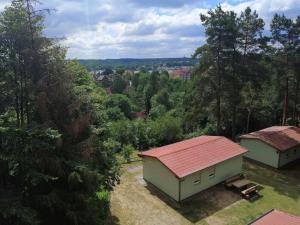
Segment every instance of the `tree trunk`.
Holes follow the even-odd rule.
[[[18,96],[19,90],[18,79],[17,75],[17,71],[16,66],[13,67],[14,75],[14,80],[15,88],[14,90],[15,94],[14,92],[15,98],[15,106],[14,106],[15,108],[17,120],[17,127],[20,127],[20,115],[19,98],[19,94]]]
[[[15,98],[15,108],[17,119],[17,127],[20,127],[20,117],[19,102],[19,98],[17,93],[16,91]]]
[[[20,116],[21,126],[25,125],[24,124],[24,84],[22,72],[20,74]]]
[[[232,140],[235,140],[236,136],[236,105],[233,106],[232,119]]]
[[[217,134],[220,135],[221,133],[221,82],[220,65],[219,52],[218,50],[217,63],[217,73],[218,79],[217,96]]]
[[[246,110],[248,111],[247,120],[246,129],[246,133],[249,133],[250,120],[251,114],[251,110]]]
[[[28,88],[27,76],[25,76],[25,107],[27,123],[28,125],[30,122],[30,116],[29,101],[29,96],[28,92],[29,92],[28,90],[29,86]]]
[[[219,89],[217,95],[217,134],[220,135],[221,133],[221,101],[220,88],[217,88]],[[220,87],[220,79],[218,83],[219,84],[218,86]]]
[[[288,100],[289,84],[289,80],[287,76],[286,78],[285,94],[283,108],[283,110],[282,125],[286,125],[287,114],[288,110]]]
[[[292,117],[294,126],[295,124],[296,126],[298,122],[296,118],[297,117],[296,113],[297,115],[297,109],[298,101],[299,95],[298,97],[299,91],[299,76],[296,75],[297,73],[297,71],[295,71],[296,79],[294,94],[295,92],[295,96],[293,110],[293,115]]]

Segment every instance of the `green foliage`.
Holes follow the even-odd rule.
[[[98,213],[100,213],[100,217],[102,218],[106,218],[108,214],[110,205],[109,203],[110,201],[110,196],[108,191],[100,191],[102,192],[97,192],[96,194],[97,204],[100,206],[98,207],[102,210]]]
[[[113,80],[111,89],[113,93],[119,93],[119,94],[124,92],[127,86],[127,81],[120,75],[115,75],[115,76]]]
[[[128,163],[131,161],[131,156],[134,151],[135,150],[133,146],[129,145],[125,145],[122,150],[122,155],[125,161]]]
[[[144,150],[148,148],[151,144],[149,138],[150,129],[149,127],[149,123],[142,120],[128,121],[130,120],[122,120],[124,121],[119,121],[111,123],[109,127],[110,134],[108,135],[111,137],[115,140],[123,145],[131,145],[135,148],[140,150]]]
[[[164,116],[160,117],[155,120],[144,121],[142,120],[129,121],[129,120],[118,121],[110,124],[109,128],[110,132],[109,136],[124,146],[130,145],[139,150],[145,150],[150,147],[159,146],[175,142],[181,139],[182,135],[182,131],[180,123],[177,119],[167,114]]]
[[[145,150],[149,148],[152,144],[153,141],[150,138],[150,134],[151,130],[147,122],[144,121],[140,119],[134,122],[135,128],[134,126],[135,132],[135,142],[133,145],[135,149],[141,150]]]
[[[124,115],[126,117],[130,119],[132,116],[132,104],[130,100],[127,96],[120,94],[113,94],[109,96],[109,97],[104,103],[107,109],[118,108]],[[116,113],[115,119],[116,118],[121,117],[119,113],[118,115],[117,109],[115,109],[112,111]],[[111,112],[111,116],[113,116],[112,114]],[[114,119],[113,117],[112,119]]]
[[[169,94],[166,89],[164,89],[160,91],[154,96],[153,95],[152,101],[153,103],[152,104],[153,106],[160,105],[161,105],[165,106],[167,110],[171,109],[172,105],[170,101],[170,97]]]
[[[164,145],[168,144],[173,143],[181,139],[182,135],[182,130],[179,122],[178,119],[168,115],[165,115],[151,122],[150,123],[150,138],[152,139],[153,145]]]
[[[193,59],[184,57],[185,58],[165,58],[133,59],[104,59],[102,60],[98,59],[78,60],[79,62],[90,70],[97,70],[105,68],[116,68],[116,69],[120,68],[134,69],[140,66],[146,67],[150,69],[154,66],[165,64],[168,66],[191,66],[196,65],[197,61]]]
[[[7,204],[0,204],[0,212],[1,210],[0,217],[0,224],[11,225],[39,225],[40,223],[36,212],[29,207],[25,207],[22,205],[18,203],[10,202],[5,203]]]
[[[150,117],[154,119],[159,118],[159,117],[164,115],[168,111],[166,107],[163,105],[158,104],[158,105],[152,107],[151,111],[150,112]]]
[[[199,64],[195,67],[190,86],[190,91],[184,96],[187,103],[184,115],[185,131],[190,132],[200,130],[208,124],[217,123],[217,133],[235,138],[238,134],[276,124],[285,124],[289,121],[297,125],[295,115],[300,113],[297,109],[299,98],[294,96],[299,95],[299,80],[298,73],[294,73],[296,65],[293,60],[297,58],[298,39],[300,33],[296,31],[298,26],[296,21],[275,14],[271,24],[272,37],[263,36],[264,22],[257,13],[248,7],[238,16],[232,11],[224,11],[220,5],[200,17],[204,25],[207,38],[206,45],[199,47],[195,52],[194,57],[199,59]],[[269,41],[270,40],[277,45],[272,45]],[[293,89],[289,88],[292,84]]]
[[[134,123],[133,123],[128,120],[121,120],[112,123],[109,125],[110,135],[115,140],[121,143],[123,144],[121,145],[134,144],[135,142],[135,130]]]
[[[0,146],[1,172],[4,168],[4,165],[8,164],[9,187],[8,194],[13,193],[13,197],[3,210],[2,203],[6,201],[5,197],[0,196],[0,224],[40,224],[44,225],[61,224],[70,225],[83,224],[101,224],[107,212],[107,204],[108,198],[96,195],[97,192],[108,192],[112,190],[119,177],[119,166],[114,153],[115,143],[105,139],[106,128],[103,123],[107,120],[104,103],[106,97],[103,90],[94,83],[92,78],[86,69],[74,61],[65,60],[65,50],[52,40],[43,36],[43,14],[34,8],[33,1],[16,0],[0,14],[0,48],[1,52],[0,61],[1,76],[0,85],[6,95],[1,96],[0,119]],[[126,112],[126,108],[120,102],[119,107]]]
[[[188,133],[184,135],[184,139],[188,139],[204,135],[216,135],[216,125],[214,124],[207,124],[205,128],[197,130],[191,133]]]
[[[108,107],[106,111],[106,114],[109,120],[114,121],[121,120],[125,120],[126,118],[124,114],[119,107]]]

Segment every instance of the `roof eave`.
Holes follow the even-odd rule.
[[[229,160],[236,157],[246,154],[247,151],[248,153],[248,150],[245,150],[245,152],[238,154],[229,158],[223,160],[217,163],[212,164],[206,167],[196,170],[192,172],[181,175],[176,176],[180,179],[184,178],[192,174],[196,173],[200,171],[202,171],[206,169],[214,166],[224,162],[227,160]],[[161,161],[160,162],[164,165]],[[170,168],[169,170],[171,171]],[[175,174],[173,171],[172,172]]]

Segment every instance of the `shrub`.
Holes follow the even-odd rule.
[[[154,121],[150,124],[151,129],[151,133],[152,145],[159,145],[159,146],[176,142],[182,138],[182,130],[180,124],[180,122],[175,118],[169,115],[164,115],[166,116],[161,117]]]
[[[123,148],[122,153],[122,155],[125,161],[128,163],[131,161],[131,156],[134,150],[133,146],[129,145],[125,145]]]
[[[216,133],[216,125],[214,124],[208,123],[204,128],[196,130],[196,131],[189,133],[184,135],[184,139],[188,139],[196,137],[203,135],[215,135]]]
[[[96,199],[98,203],[100,209],[101,209],[99,213],[101,218],[106,218],[108,214],[110,205],[109,203],[110,199],[110,196],[108,191],[101,191],[96,193]]]

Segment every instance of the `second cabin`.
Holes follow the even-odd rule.
[[[295,127],[291,126],[274,126],[265,129],[247,134],[240,137],[240,144],[248,150],[246,157],[270,166],[277,168],[281,167],[300,158],[300,128]]]

